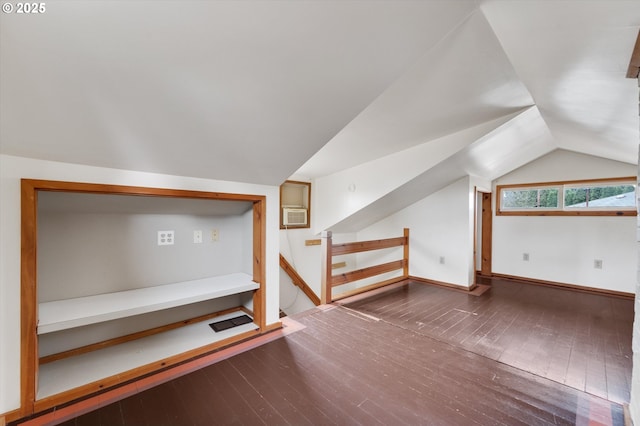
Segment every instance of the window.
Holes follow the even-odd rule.
[[[635,177],[597,180],[514,185],[498,185],[497,215],[617,215],[621,216],[636,215],[636,186]]]
[[[513,189],[506,189],[501,192],[502,202],[502,209],[508,210],[513,209],[517,210],[530,209],[558,209],[558,188],[539,188],[527,189],[515,188]]]
[[[627,209],[631,208],[635,209],[635,185],[631,184],[617,184],[603,185],[597,184],[595,185],[571,186],[565,186],[564,193],[564,204],[566,209]]]

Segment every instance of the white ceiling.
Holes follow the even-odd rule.
[[[38,15],[1,14],[0,21],[0,153],[106,167],[276,185],[293,175],[313,178],[323,176],[519,112],[511,124],[501,125],[480,139],[469,141],[468,148],[446,163],[454,175],[473,172],[491,180],[557,147],[630,163],[638,162],[638,82],[624,78],[640,25],[640,0],[576,0],[272,1],[46,1],[46,13]]]

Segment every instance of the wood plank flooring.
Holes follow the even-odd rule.
[[[493,279],[491,289],[480,297],[469,296],[437,287],[416,283],[362,300],[345,304],[345,306],[414,332],[457,346],[466,350],[618,403],[629,403],[632,355],[633,300],[624,299]]]
[[[628,301],[614,299],[596,300],[569,292],[567,296],[547,288],[496,283],[480,297],[413,282],[404,287],[344,305],[321,306],[283,321],[303,327],[290,334],[59,424],[66,425],[162,426],[243,424],[248,425],[514,425],[623,425],[622,405],[605,399],[610,395],[627,398],[630,362],[622,362],[630,344]],[[607,324],[612,328],[604,329],[599,324]]]

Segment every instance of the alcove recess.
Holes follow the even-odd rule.
[[[103,390],[265,332],[264,262],[266,197],[259,195],[234,194],[24,179],[22,183],[21,338],[21,414],[25,416]],[[231,319],[239,325],[217,332],[209,324]],[[160,234],[173,230],[173,244],[160,244]]]
[[[311,183],[307,182],[294,181],[286,180],[280,187],[280,229],[301,228],[310,228],[311,199]]]

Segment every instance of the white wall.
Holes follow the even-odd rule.
[[[20,390],[20,204],[20,179],[25,178],[153,187],[262,195],[267,196],[266,275],[266,321],[268,325],[278,321],[279,264],[278,260],[279,244],[278,230],[279,226],[279,187],[173,176],[85,166],[0,155],[0,349],[0,413],[19,408]]]
[[[317,245],[313,246],[306,246],[304,241],[312,239],[320,239],[319,235],[313,234],[309,228],[301,229],[280,230],[280,252],[294,268],[316,294],[319,295],[321,287],[321,268],[320,264],[321,254],[321,246]]]
[[[314,308],[314,304],[304,293],[299,287],[295,286],[287,274],[281,268],[280,273],[280,309],[288,315],[292,315]]]
[[[245,233],[252,237],[252,226],[246,227],[242,216],[204,216],[164,214],[119,214],[46,212],[38,215],[38,300],[43,302],[173,283],[238,272],[252,274],[251,251],[244,251]],[[156,242],[158,230],[174,230],[175,244],[168,246],[159,246]],[[193,230],[203,230],[203,243],[193,244]],[[219,239],[213,243],[209,237],[210,230],[216,228],[219,233]]]
[[[396,237],[401,235],[404,227],[410,228],[410,258],[409,273],[413,276],[465,287],[473,285],[473,220],[474,192],[471,178],[465,177],[416,203],[357,233],[358,240],[363,240]],[[444,257],[444,264],[440,263],[440,257]]]
[[[315,293],[319,296],[321,287],[321,278],[320,280],[321,268],[320,264],[321,258],[321,248],[319,245],[313,246],[306,246],[305,241],[311,239],[317,239],[320,237],[313,234],[309,228],[301,229],[289,229],[280,231],[280,252]],[[303,311],[315,306],[298,287],[292,284],[291,280],[284,271],[280,268],[280,308],[289,315]]]
[[[492,271],[495,273],[631,293],[635,293],[637,265],[635,230],[636,217],[594,216],[589,217],[533,216],[495,216],[494,206]],[[560,181],[629,176],[636,176],[636,166],[561,150],[557,150],[496,180],[493,185]],[[594,259],[603,260],[603,269],[594,269]],[[523,253],[528,253],[530,261],[523,261]]]

